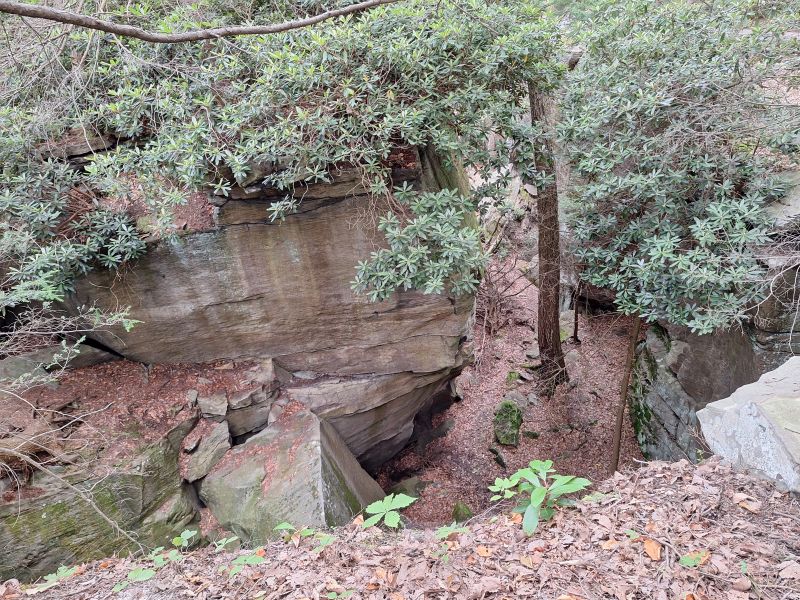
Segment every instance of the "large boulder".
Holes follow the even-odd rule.
[[[712,335],[698,336],[681,327],[653,324],[648,329],[644,343],[639,347],[628,398],[631,410],[631,420],[641,448],[646,458],[663,460],[696,459],[701,446],[696,412],[710,402],[725,397],[740,386],[753,381],[759,376],[759,363],[751,342],[747,335],[737,330],[716,332]]]
[[[738,466],[758,473],[795,492],[800,492],[800,357],[794,357],[780,367],[763,375],[755,382],[741,387],[728,397],[711,403],[697,413],[704,437],[712,451]]]
[[[59,479],[46,478],[20,497],[9,491],[0,502],[0,581],[13,577],[24,580],[39,577],[55,571],[61,565],[72,565],[103,557],[137,550],[138,546],[118,533],[109,523],[108,518],[125,531],[129,531],[144,546],[162,546],[186,528],[195,527],[199,522],[199,515],[193,500],[193,492],[178,474],[178,458],[181,442],[194,425],[196,419],[191,419],[174,428],[160,441],[144,449],[140,455],[113,469],[108,476],[87,478],[65,472]],[[83,497],[92,498],[95,507],[88,503]]]
[[[274,529],[277,524],[287,521],[297,526],[323,527],[341,525],[349,521],[368,504],[383,497],[382,489],[361,467],[333,428],[310,412],[304,411],[286,415],[269,427],[228,452],[200,485],[200,497],[222,528],[232,532],[247,542],[260,543],[275,535]]]
[[[303,198],[298,211],[281,222],[270,222],[267,208],[284,193],[257,183],[233,190],[229,198],[211,197],[216,218],[211,230],[186,232],[177,243],[157,242],[123,274],[97,270],[76,283],[70,306],[91,305],[109,309],[130,305],[130,317],[142,322],[129,332],[121,329],[93,334],[99,341],[125,357],[146,363],[191,362],[258,357],[272,360],[282,372],[296,375],[281,384],[291,389],[307,387],[294,393],[313,410],[330,421],[358,457],[370,466],[376,466],[399,450],[411,435],[414,416],[441,387],[459,372],[472,353],[463,343],[470,337],[473,300],[404,290],[377,304],[351,292],[357,262],[367,259],[383,239],[376,227],[377,217],[387,209],[369,197],[357,170],[334,172],[332,182],[298,187],[296,195]],[[247,406],[235,399],[227,409],[222,398],[198,398],[203,411],[221,421],[226,414],[232,437],[266,426],[275,393]],[[416,166],[404,165],[393,170],[393,183],[408,182],[420,189],[431,190],[465,185],[459,171],[445,168],[431,152],[413,153]],[[334,391],[330,398],[320,398],[320,392]]]

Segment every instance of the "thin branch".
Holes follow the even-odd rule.
[[[121,36],[134,38],[153,43],[170,44],[191,42],[228,37],[247,35],[262,35],[279,33],[314,25],[330,19],[359,12],[379,6],[398,2],[401,0],[369,0],[341,8],[327,11],[310,17],[266,25],[233,26],[203,29],[177,33],[162,33],[145,30],[135,26],[116,23],[69,11],[38,5],[29,4],[10,0],[0,0],[0,13],[14,14],[23,17],[37,18],[60,23],[69,24],[88,29],[97,30]]]

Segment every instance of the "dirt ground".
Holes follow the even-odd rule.
[[[492,335],[486,335],[480,304],[473,333],[476,349],[476,363],[466,368],[458,381],[463,399],[437,418],[448,423],[448,433],[428,444],[422,452],[414,444],[382,469],[377,479],[387,489],[404,478],[417,476],[424,486],[419,500],[404,513],[416,526],[434,526],[451,522],[454,503],[461,501],[477,514],[488,507],[490,494],[486,488],[498,477],[505,477],[535,459],[550,459],[559,473],[578,475],[597,481],[608,477],[616,410],[626,355],[631,318],[611,313],[591,315],[579,307],[579,345],[568,339],[563,343],[570,382],[560,386],[552,398],[537,398],[535,374],[531,373],[529,382],[508,373],[529,374],[523,365],[532,363],[525,353],[536,348],[535,317],[537,308],[537,289],[522,274],[525,264],[511,256],[492,268],[503,274],[508,286],[502,322],[506,324]],[[527,399],[519,447],[500,446],[494,442],[492,422],[495,408],[505,395],[513,390]],[[632,467],[642,457],[626,412],[621,453],[620,468]],[[499,450],[506,466],[500,467],[489,447]]]

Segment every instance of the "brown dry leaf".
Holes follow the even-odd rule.
[[[532,569],[534,566],[533,558],[530,556],[522,556],[519,560],[522,565],[524,566]]]
[[[517,525],[521,524],[523,519],[523,518],[522,514],[518,513],[514,513],[511,517],[511,522]]]
[[[482,557],[486,557],[491,556],[492,552],[493,552],[492,549],[486,546],[479,545],[476,549],[476,553],[480,556]]]
[[[364,522],[364,518],[362,514],[359,514],[353,519],[352,524],[356,525],[360,527],[362,526]]]
[[[404,595],[397,593],[391,593],[389,596],[390,600],[406,600]]]
[[[733,582],[732,589],[736,591],[748,591],[752,586],[750,579],[746,577],[741,577]]]
[[[380,587],[381,586],[377,583],[371,582],[366,584],[365,588],[370,591],[374,591],[379,589]]]
[[[800,563],[794,561],[790,561],[789,564],[783,562],[781,566],[785,565],[779,573],[779,577],[783,579],[787,579],[800,580]]]
[[[612,538],[610,538],[604,542],[600,547],[604,550],[610,550],[614,548],[618,545],[619,545],[619,541],[616,540]]]
[[[596,515],[591,518],[597,521],[600,525],[609,530],[613,528],[611,520],[607,516],[603,515]]]
[[[756,514],[760,513],[762,506],[762,502],[755,500],[750,501],[742,501],[737,504],[744,509],[751,513]]]
[[[559,596],[558,596],[557,600],[583,600],[581,597],[570,594],[563,594]]]
[[[728,590],[726,598],[728,600],[749,600],[750,596],[748,592],[732,590]]]
[[[661,558],[662,545],[658,542],[650,538],[649,538],[644,541],[644,550],[651,560],[656,561],[660,560]]]
[[[378,579],[382,580],[386,580],[387,578],[387,570],[381,567],[377,567],[374,572],[375,577]]]
[[[644,530],[650,533],[656,532],[657,528],[656,523],[651,520],[646,524]]]

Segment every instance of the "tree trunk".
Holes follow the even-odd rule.
[[[560,235],[558,194],[565,181],[565,167],[559,164],[559,154],[555,138],[556,107],[552,98],[539,93],[529,86],[530,110],[532,123],[540,122],[548,134],[544,152],[537,152],[535,158],[536,168],[552,179],[552,183],[539,189],[537,195],[539,295],[538,308],[538,343],[542,365],[540,372],[541,394],[551,397],[557,385],[568,380],[561,343],[560,318]]]
[[[619,402],[617,410],[615,427],[612,448],[612,457],[608,474],[612,475],[618,469],[620,453],[622,432],[624,420],[625,407],[627,403],[627,393],[631,376],[636,347],[638,340],[641,327],[641,320],[637,314],[631,328],[629,339],[629,344],[625,367],[621,384]]]

